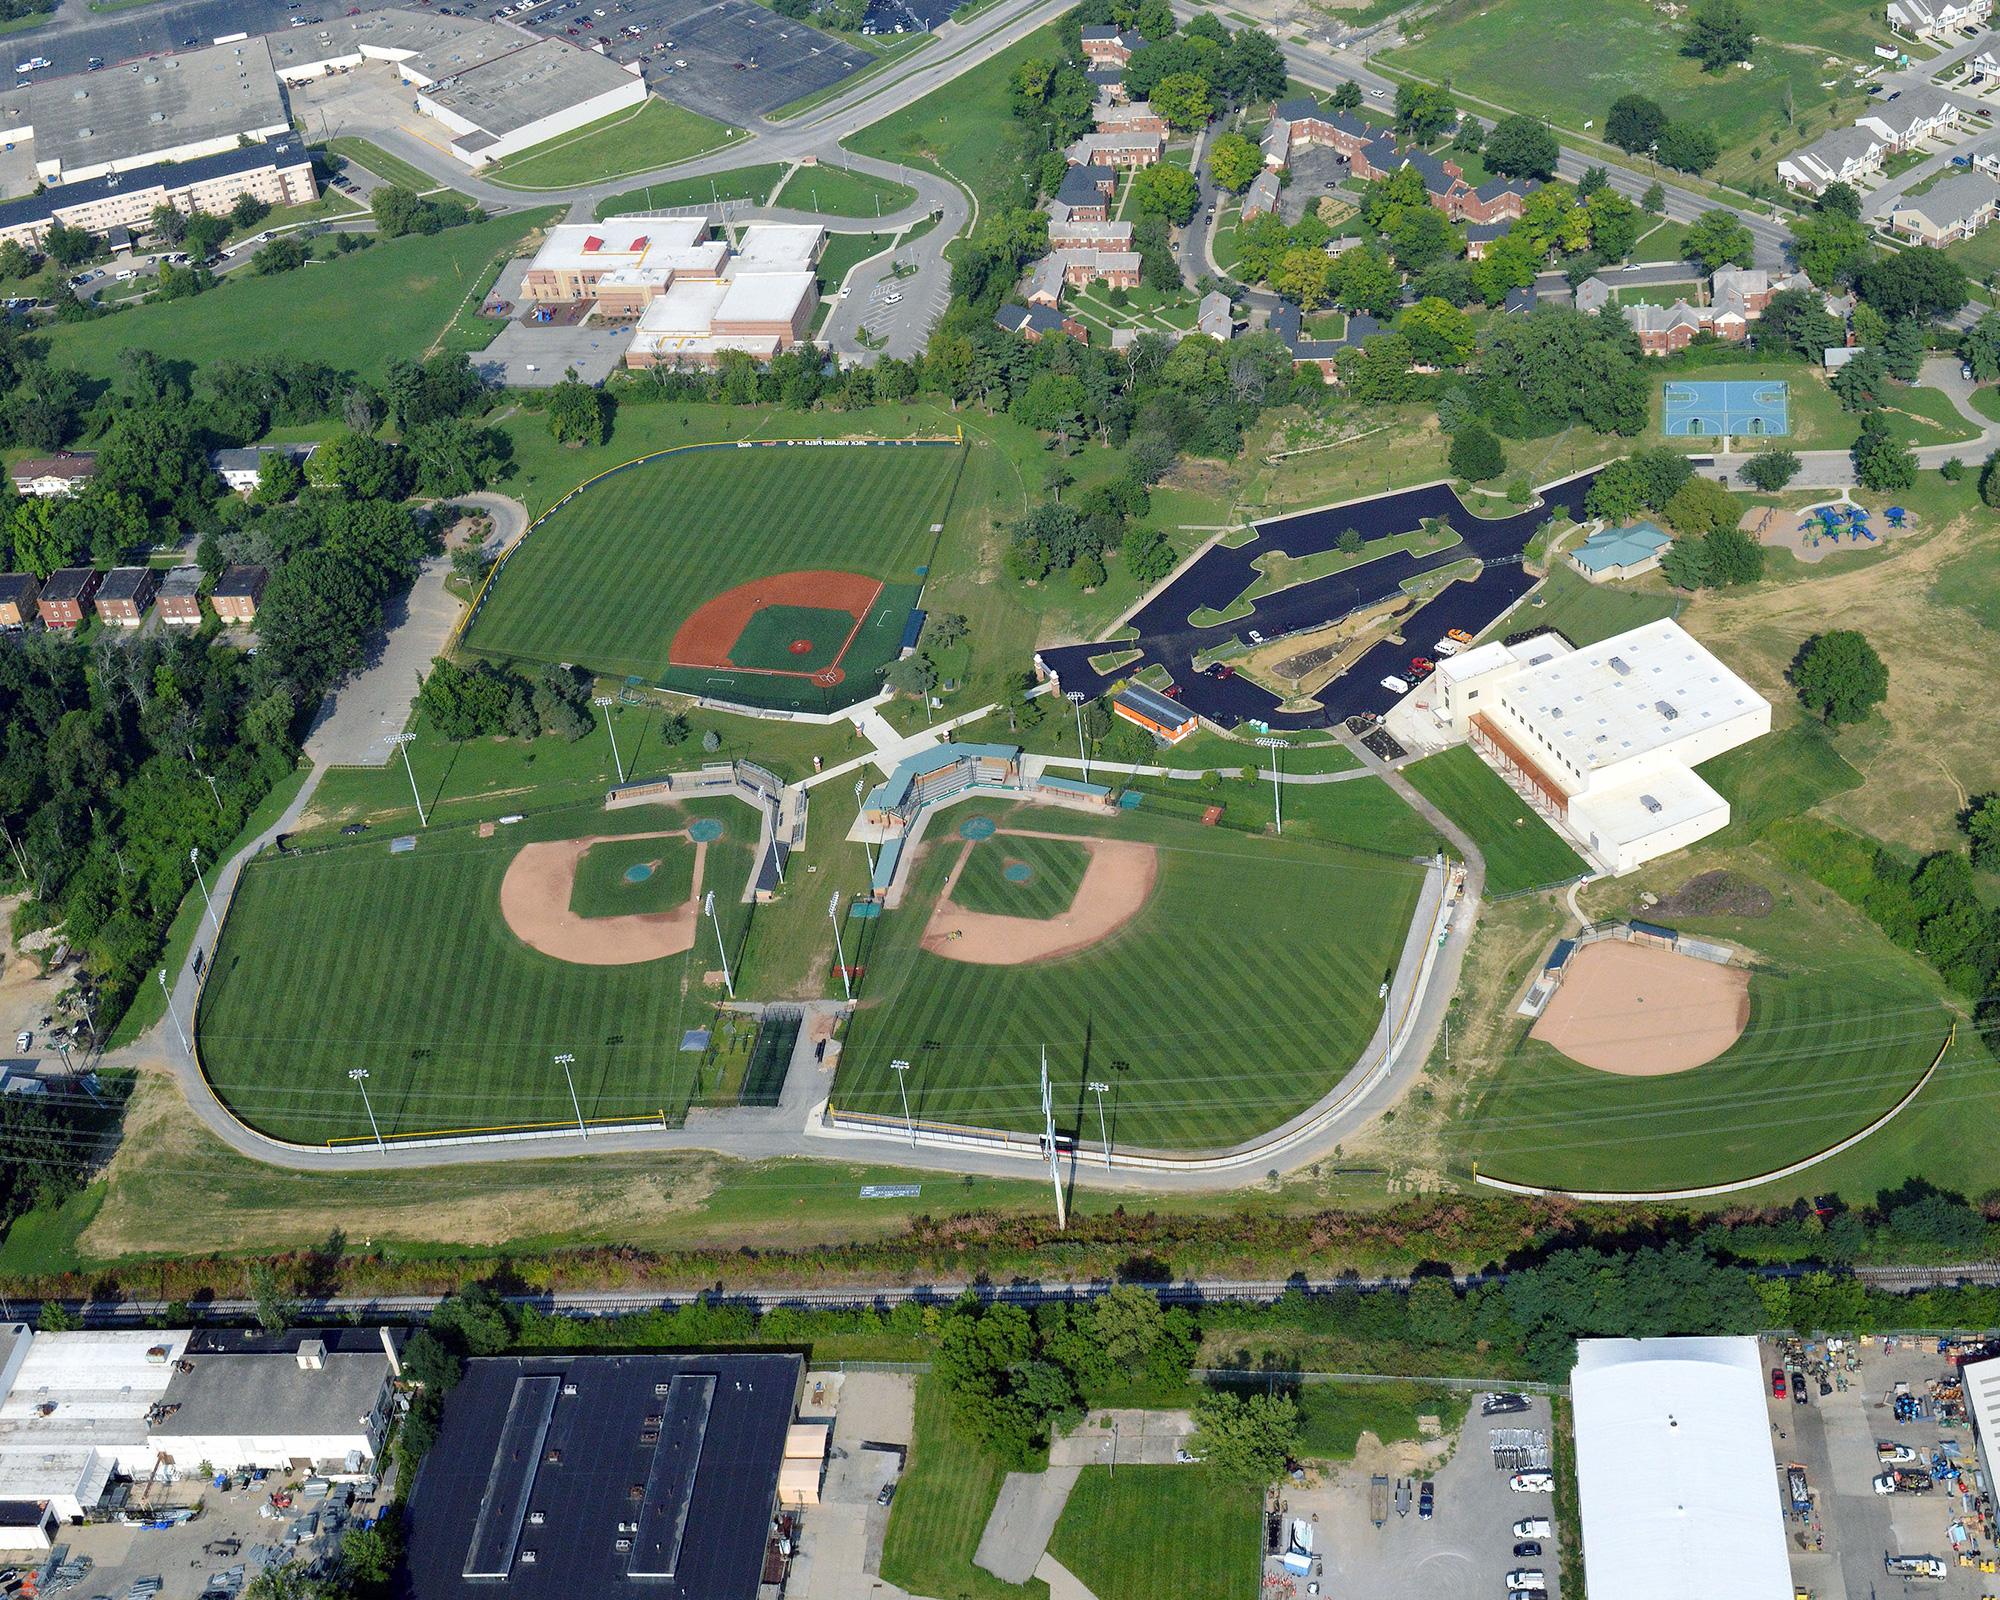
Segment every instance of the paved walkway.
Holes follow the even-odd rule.
[[[974,1563],[1007,1583],[1020,1584],[1034,1576],[1046,1553],[1047,1545],[1081,1471],[1079,1467],[1054,1465],[1038,1473],[1010,1472],[1006,1476],[974,1557]]]

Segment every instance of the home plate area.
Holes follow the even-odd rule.
[[[1150,898],[1158,874],[1157,855],[1152,845],[1125,840],[1077,837],[1048,832],[996,829],[989,818],[973,817],[960,826],[959,854],[926,926],[921,948],[946,959],[984,965],[1020,965],[1066,957],[1101,943],[1134,918]]]

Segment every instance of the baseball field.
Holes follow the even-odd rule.
[[[494,658],[575,662],[605,674],[633,676],[686,692],[783,709],[832,710],[875,692],[881,668],[895,658],[954,492],[964,453],[956,444],[704,446],[643,459],[587,483],[534,527],[495,573],[462,642],[464,649]]]
[[[733,964],[739,961],[750,909],[739,899],[752,867],[757,819],[740,803],[720,800],[607,812],[593,805],[545,813],[510,826],[447,826],[420,833],[406,852],[381,835],[293,857],[263,856],[243,872],[199,1004],[202,1065],[220,1097],[241,1120],[274,1137],[310,1144],[370,1138],[367,1110],[349,1070],[366,1068],[369,1103],[385,1137],[565,1121],[575,1114],[557,1054],[572,1054],[576,1094],[586,1119],[677,1115],[691,1096],[699,1053],[681,1051],[684,1031],[705,1026],[723,989],[705,979],[718,966],[716,933],[700,902],[711,888]]]
[[[978,800],[934,813],[899,908],[849,925],[849,960],[863,968],[859,1008],[848,1026],[833,1098],[839,1110],[901,1118],[894,1060],[907,1060],[911,1112],[919,1118],[1031,1132],[1040,1129],[1039,1067],[1047,1046],[1058,1127],[1090,1145],[1101,1136],[1091,1081],[1104,1081],[1103,1112],[1114,1144],[1161,1148],[1223,1146],[1272,1128],[1325,1094],[1360,1056],[1381,1015],[1380,987],[1397,963],[1422,882],[1417,866],[1320,843],[1249,835],[1138,810],[1100,817],[1058,808]]]

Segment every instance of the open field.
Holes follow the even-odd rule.
[[[1324,1093],[1360,1054],[1381,1015],[1377,989],[1396,963],[1415,901],[1419,873],[1412,866],[1314,843],[1260,838],[1139,811],[1110,818],[981,799],[935,813],[900,909],[849,925],[849,960],[866,968],[859,1009],[848,1025],[834,1097],[841,1110],[901,1117],[901,1103],[889,1060],[908,1059],[910,1109],[919,1118],[1013,1129],[1039,1128],[1039,1051],[1047,1046],[1059,1129],[1096,1139],[1098,1119],[1082,1085],[1102,1075],[1113,1083],[1104,1109],[1114,1144],[1172,1148],[1228,1144],[1280,1123]],[[965,848],[957,829],[981,814],[1009,828],[1142,843],[1156,852],[1157,880],[1138,914],[1098,945],[1059,959],[1013,967],[956,960],[923,948],[927,918]],[[1220,1007],[1199,1000],[1205,988],[1231,999]],[[976,851],[1020,844],[1004,837],[972,846]]]
[[[443,186],[433,177],[370,141],[352,136],[338,136],[327,141],[325,147],[330,154],[355,163],[381,178],[421,194]]]
[[[1301,1385],[1296,1395],[1305,1455],[1314,1459],[1351,1459],[1360,1435],[1365,1430],[1385,1443],[1419,1438],[1418,1415],[1437,1415],[1446,1435],[1455,1431],[1467,1412],[1470,1398],[1465,1392],[1428,1388],[1412,1383],[1353,1384],[1318,1382]]]
[[[1592,584],[1579,574],[1559,555],[1551,566],[1547,580],[1525,606],[1502,621],[1499,632],[1509,634],[1527,627],[1545,627],[1559,632],[1580,648],[1652,621],[1676,615],[1681,603],[1662,578],[1651,574],[1641,579]]]
[[[1314,840],[1394,855],[1427,856],[1444,846],[1436,832],[1378,777],[1360,777],[1335,784],[1282,786],[1283,837]],[[1146,796],[1142,806],[1154,814],[1199,819],[1207,805],[1223,806],[1222,825],[1260,833],[1275,821],[1272,786],[1261,769],[1237,778],[1212,777],[1193,782],[1151,778],[1136,781]],[[1311,770],[1293,759],[1303,753],[1287,751],[1285,771]]]
[[[609,814],[591,806],[539,814],[482,840],[471,827],[425,831],[411,852],[395,855],[384,836],[291,858],[263,857],[245,870],[203,991],[199,1016],[203,1065],[218,1093],[243,1120],[273,1136],[309,1143],[369,1135],[368,1115],[345,1075],[354,1066],[370,1069],[369,1096],[384,1135],[564,1120],[571,1112],[567,1087],[548,1062],[558,1050],[576,1052],[576,1091],[589,1118],[675,1114],[693,1093],[696,1055],[679,1053],[682,1030],[705,1024],[721,991],[702,980],[717,963],[714,936],[703,926],[686,954],[622,967],[583,967],[537,954],[511,932],[500,912],[500,884],[517,852],[531,842],[678,828],[705,816],[721,822],[724,837],[707,845],[705,875],[735,956],[750,919],[738,896],[749,874],[757,819],[745,805],[716,801],[691,807],[645,806]]]
[[[771,204],[844,217],[870,217],[892,213],[915,201],[915,190],[894,180],[882,179],[848,168],[829,164],[796,167],[792,176],[771,200]]]
[[[123,349],[148,348],[164,359],[197,367],[219,361],[281,356],[320,361],[378,382],[391,358],[419,356],[431,346],[475,288],[484,271],[554,213],[540,209],[446,230],[433,236],[408,236],[270,278],[237,274],[199,298],[143,306],[92,322],[54,325],[47,333],[53,359],[99,378],[115,378]]]
[[[1572,878],[1586,870],[1583,860],[1468,746],[1460,745],[1410,765],[1404,773],[1411,783],[1471,835],[1486,859],[1488,895],[1502,895]]]
[[[1254,1589],[1261,1549],[1260,1496],[1255,1489],[1229,1482],[1207,1466],[1086,1467],[1076,1482],[1049,1545],[1050,1553],[1099,1600],[1154,1600],[1169,1594],[1180,1600],[1239,1600]]]
[[[599,203],[596,214],[599,219],[626,214],[737,201],[765,205],[786,170],[784,163],[765,163],[711,175],[670,180],[632,190]]]
[[[975,1442],[960,1438],[950,1426],[947,1401],[941,1380],[929,1376],[918,1385],[910,1455],[893,1504],[881,1560],[882,1578],[916,1594],[959,1597],[963,1600],[1047,1600],[1049,1587],[1038,1579],[1021,1586],[1005,1584],[972,1562],[1007,1471],[1000,1460]]]
[[[532,190],[576,187],[660,168],[712,151],[743,137],[743,133],[657,96],[650,96],[636,108],[620,112],[495,163],[481,174],[500,186]]]
[[[959,447],[937,446],[886,448],[797,447],[699,451],[643,462],[594,484],[527,536],[489,585],[485,602],[463,641],[476,654],[539,661],[575,661],[596,669],[739,699],[820,692],[807,677],[670,667],[669,650],[678,629],[706,603],[742,584],[804,571],[856,572],[885,584],[842,667],[841,703],[872,691],[874,675],[900,642],[903,614],[914,604],[965,453]],[[766,664],[733,657],[739,667]]]

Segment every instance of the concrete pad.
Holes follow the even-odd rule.
[[[1008,1583],[1022,1584],[1034,1575],[1081,1470],[1075,1466],[1052,1466],[1044,1473],[1008,1473],[974,1558],[976,1564]]]
[[[599,385],[620,366],[633,335],[632,326],[615,327],[593,321],[572,327],[511,322],[507,323],[485,349],[469,358],[474,372],[489,385],[509,387],[552,387],[562,381],[571,368],[584,383]]]
[[[1051,1442],[1051,1463],[1059,1465],[1080,1466],[1112,1463],[1114,1450],[1117,1464],[1175,1465],[1195,1427],[1192,1414],[1185,1410],[1110,1409],[1093,1411],[1069,1434]]]

